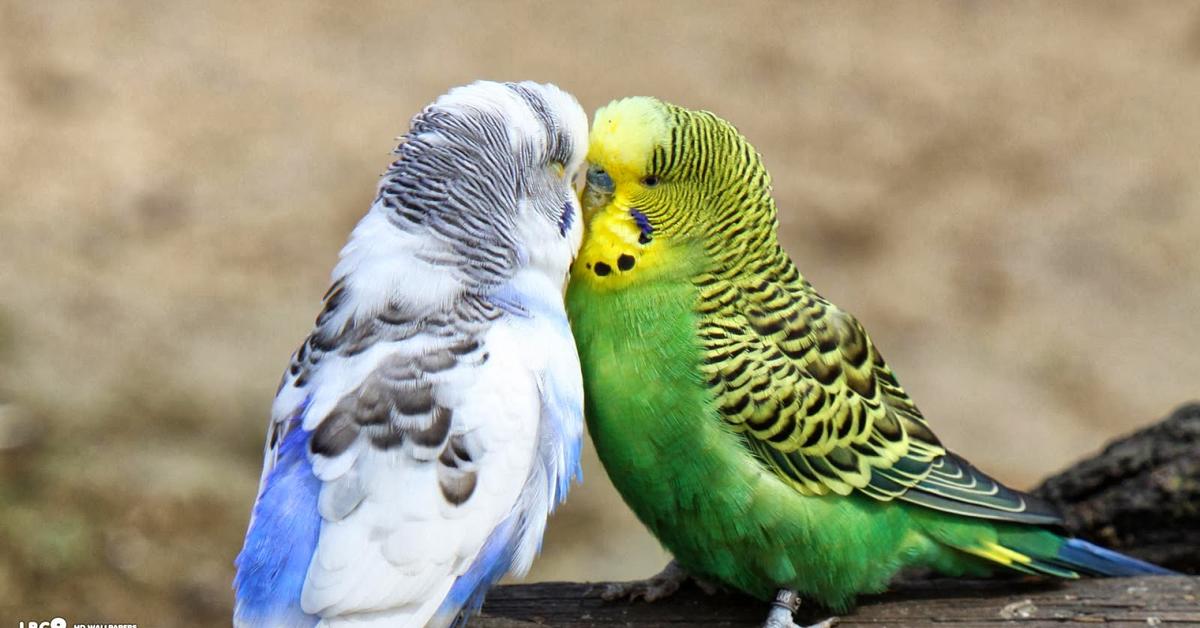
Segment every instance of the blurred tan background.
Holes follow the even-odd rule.
[[[727,116],[757,145],[774,175],[786,247],[825,295],[859,315],[945,441],[984,468],[1022,488],[1200,393],[1200,2],[939,3],[468,3],[354,3],[16,2],[0,1],[0,433],[0,623],[65,613],[69,619],[189,627],[228,623],[232,569],[256,489],[268,405],[290,352],[308,331],[341,243],[372,198],[374,186],[410,116],[449,87],[481,78],[550,80],[575,93],[589,111],[620,95],[649,94]],[[553,521],[534,578],[623,579],[655,571],[667,557],[632,519],[589,452],[586,483]]]

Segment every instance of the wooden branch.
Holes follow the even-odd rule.
[[[1168,419],[1109,445],[1104,451],[1046,480],[1035,492],[1059,505],[1071,533],[1181,571],[1200,573],[1200,403],[1180,407]],[[900,582],[886,595],[863,597],[858,608],[839,622],[839,626],[1001,626],[1059,626],[1068,621],[1123,626],[1200,625],[1200,578],[1182,576],[1084,580],[1064,582],[1028,579],[980,580],[927,579]],[[604,602],[600,597],[603,583],[543,583],[497,587],[488,596],[483,615],[470,621],[474,628],[625,626],[641,628],[695,626],[760,626],[767,615],[768,604],[733,592],[707,596],[689,584],[668,599],[653,603]],[[802,607],[796,622],[803,624],[822,620],[828,613],[816,607]]]
[[[1193,403],[1178,408],[1165,420],[1112,443],[1101,452],[1048,479],[1034,492],[1059,506],[1065,516],[1067,529],[1076,535],[1180,571],[1200,574],[1200,404]]]
[[[931,580],[907,584],[885,595],[864,598],[855,612],[841,618],[837,626],[996,626],[1017,624],[1023,627],[1060,626],[1066,622],[1103,623],[1107,626],[1200,626],[1200,577],[1147,577],[1128,579],[1094,579],[1065,582]],[[766,603],[736,594],[706,595],[688,584],[672,597],[654,603],[604,602],[598,595],[603,586],[573,583],[542,583],[498,587],[489,594],[483,615],[470,620],[471,628],[531,628],[535,626],[578,628],[597,626],[634,626],[638,628],[725,627],[761,626],[769,609]],[[795,620],[802,625],[816,622],[829,615],[819,609],[802,607]]]

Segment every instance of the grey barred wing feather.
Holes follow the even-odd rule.
[[[1052,525],[1061,521],[1051,505],[1002,485],[943,447],[857,320],[820,296],[790,265],[782,280],[755,279],[739,282],[701,281],[701,338],[707,358],[702,368],[724,420],[743,437],[748,449],[766,466],[804,495],[860,493],[882,501],[898,499],[938,510],[969,516]]]
[[[323,483],[318,503],[322,526],[301,599],[305,611],[329,617],[384,613],[398,625],[423,624],[447,608],[456,615],[462,600],[452,600],[451,587],[470,570],[496,530],[509,530],[499,524],[510,516],[529,475],[537,439],[540,402],[537,377],[519,365],[520,355],[499,346],[494,332],[487,338],[460,338],[431,350],[429,339],[419,337],[412,353],[402,349],[379,359],[362,382],[340,398],[310,434],[314,473]],[[511,539],[498,539],[503,547]]]
[[[1045,525],[1062,525],[1062,517],[1051,504],[1031,495],[1011,489],[987,475],[954,453],[948,452],[930,466],[928,475],[910,490],[902,495],[902,499],[938,510],[975,517]]]
[[[531,470],[538,444],[541,381],[525,355],[515,349],[517,332],[503,319],[504,311],[484,299],[462,298],[452,317],[439,315],[413,316],[400,306],[389,307],[369,318],[346,317],[346,286],[338,283],[330,291],[316,329],[294,357],[278,397],[268,451],[268,475],[278,447],[292,429],[305,429],[311,472],[320,483],[317,501],[320,531],[304,581],[300,604],[306,614],[328,617],[371,617],[397,625],[424,625],[440,612],[456,615],[463,601],[449,598],[454,583],[471,569],[494,531],[512,513]],[[500,527],[515,537],[525,532],[521,526]],[[297,406],[304,417],[302,426],[294,420]],[[498,538],[491,541],[502,546],[512,539]]]
[[[322,323],[295,356],[279,393],[269,438],[265,487],[286,442],[295,456],[295,436],[302,436],[308,467],[295,467],[301,485],[316,480],[311,511],[272,512],[251,538],[266,540],[279,551],[267,552],[264,560],[242,562],[269,569],[274,556],[284,556],[291,574],[280,582],[299,578],[295,613],[332,619],[372,620],[378,625],[449,626],[463,608],[471,609],[489,582],[507,572],[524,573],[536,554],[547,514],[563,497],[577,470],[582,427],[582,392],[578,362],[564,313],[554,307],[558,288],[544,281],[525,291],[504,291],[509,300],[463,298],[452,319],[404,316],[397,308],[388,308],[369,319],[341,321],[337,286],[330,292]],[[299,521],[320,531],[308,545],[292,534]],[[237,625],[259,625],[246,613]],[[357,348],[370,337],[368,348]]]
[[[472,457],[461,430],[453,430],[455,419],[452,404],[443,400],[437,375],[457,367],[459,359],[479,346],[477,342],[469,339],[432,351],[409,356],[399,353],[383,358],[362,383],[340,400],[312,433],[310,448],[312,455],[334,460],[356,446],[380,451],[401,450],[415,461],[425,462],[438,461],[436,468],[437,483],[445,499],[452,504],[462,503],[469,497],[474,485],[474,472],[467,468]],[[348,501],[331,510],[322,507],[326,519],[339,519],[357,504]]]

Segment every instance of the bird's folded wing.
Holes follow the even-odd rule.
[[[801,279],[791,283],[756,280],[730,286],[710,287],[701,302],[712,309],[700,328],[706,357],[703,370],[725,421],[743,436],[749,449],[762,463],[805,495],[861,493],[882,501],[900,499],[939,510],[971,516],[1035,523],[1055,523],[1060,521],[1052,506],[1003,486],[957,456],[946,451],[884,361],[859,322],[815,293]],[[716,293],[733,290],[729,296]]]
[[[428,617],[443,601],[456,579],[468,571],[493,530],[510,514],[529,473],[536,438],[539,401],[535,376],[489,353],[486,343],[470,340],[432,351],[426,346],[419,355],[394,354],[384,358],[357,388],[340,400],[312,433],[313,471],[323,482],[319,503],[322,530],[301,600],[306,611],[327,614],[357,613],[386,610],[400,617]]]

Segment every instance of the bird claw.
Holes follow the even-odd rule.
[[[651,602],[668,597],[677,591],[679,583],[660,581],[653,578],[643,580],[607,584],[601,594],[602,599],[609,602],[622,600],[633,601],[640,599]]]
[[[789,617],[781,618],[769,616],[767,621],[763,624],[763,628],[832,628],[839,623],[839,617],[830,617],[817,623],[806,626],[801,626],[795,623],[793,619]]]
[[[781,589],[777,594],[767,619],[761,628],[831,628],[839,622],[838,617],[831,617],[812,625],[804,627],[795,623],[794,616],[800,605],[800,598],[796,592],[788,589]]]
[[[696,578],[687,573],[676,561],[672,560],[661,572],[647,579],[618,583],[607,584],[601,594],[602,599],[609,601],[625,600],[632,601],[640,599],[651,602],[666,598],[677,592],[682,583],[691,578],[704,593],[711,595],[718,591],[718,586],[710,582]]]

